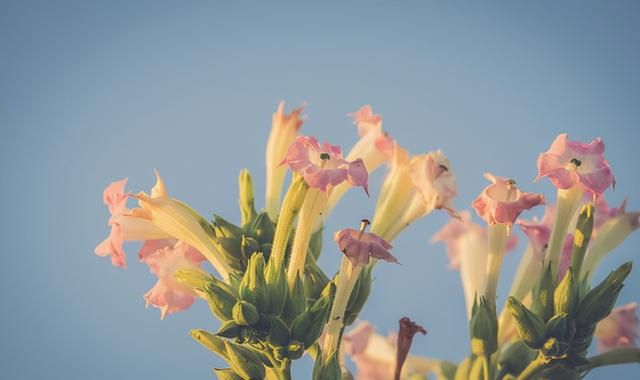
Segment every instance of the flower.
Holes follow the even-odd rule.
[[[600,196],[596,198],[594,203],[595,209],[594,218],[594,222],[592,238],[596,236],[600,229],[605,223],[619,215],[625,213],[626,209],[627,199],[624,199],[619,207],[610,207],[604,197],[605,196]]]
[[[395,378],[400,379],[401,371],[410,349],[414,337],[418,332],[426,336],[427,331],[421,326],[412,321],[408,317],[404,317],[399,320],[400,331],[398,335],[397,344],[396,355]]]
[[[416,156],[411,159],[410,168],[410,172],[411,178],[420,200],[420,203],[427,209],[445,209],[453,213],[452,199],[457,195],[456,178],[450,170],[450,162],[440,149],[425,155]]]
[[[538,159],[538,175],[535,180],[547,176],[557,188],[566,190],[576,186],[582,190],[597,196],[601,194],[608,188],[615,185],[615,181],[608,163],[604,157],[604,142],[599,138],[594,139],[591,143],[568,141],[568,134],[560,134],[556,138],[547,152],[541,153]]]
[[[144,296],[148,308],[149,304],[161,310],[161,319],[172,313],[184,310],[191,306],[195,300],[196,296],[189,287],[179,283],[174,276],[178,270],[185,269],[200,270],[199,264],[206,259],[196,250],[180,240],[174,245],[166,246],[144,256],[141,260],[149,266],[151,272],[155,274],[158,278],[157,282]]]
[[[314,137],[304,136],[298,136],[290,146],[282,163],[287,164],[292,171],[302,176],[310,187],[318,189],[324,192],[328,192],[334,187],[345,181],[354,186],[362,186],[368,195],[368,172],[361,158],[351,161],[343,159],[340,147],[331,145],[325,142],[321,146]]]
[[[598,342],[598,351],[603,352],[617,348],[635,346],[637,338],[640,338],[640,332],[639,328],[640,322],[637,313],[637,303],[633,302],[614,309],[611,314],[597,324],[595,332],[595,336]]]
[[[163,231],[157,228],[151,223],[146,220],[136,218],[130,215],[130,210],[125,206],[129,196],[125,191],[127,178],[114,182],[107,186],[103,193],[103,200],[111,215],[108,223],[111,228],[109,236],[95,248],[95,253],[100,256],[111,256],[112,265],[124,268],[126,267],[126,257],[122,245],[124,241],[156,239],[162,239],[169,236]]]
[[[544,203],[544,197],[539,194],[523,192],[517,188],[513,180],[495,176],[489,173],[485,173],[485,178],[493,183],[486,187],[477,198],[473,201],[472,205],[475,209],[478,215],[482,218],[489,224],[503,224],[512,225],[523,210],[528,210],[537,205]]]
[[[470,213],[466,210],[459,213],[459,218],[453,218],[431,237],[431,243],[443,242],[446,247],[446,252],[449,259],[449,269],[460,269],[461,254],[459,244],[460,239],[464,234],[474,232],[480,235],[486,235],[486,230],[481,226],[472,222]]]
[[[346,228],[335,233],[334,238],[340,249],[351,262],[354,267],[360,265],[365,265],[369,263],[369,256],[389,262],[399,262],[388,250],[392,248],[391,244],[373,233],[368,233],[354,229]]]
[[[286,173],[286,167],[279,166],[285,156],[288,149],[295,139],[304,121],[304,117],[302,115],[303,107],[297,108],[293,110],[288,114],[284,114],[284,101],[281,101],[272,117],[272,126],[266,147],[266,197],[265,208],[272,220],[276,220],[279,212],[282,187]]]
[[[204,227],[210,226],[208,222],[185,204],[169,197],[164,182],[157,171],[156,174],[156,184],[149,195],[142,191],[132,196],[139,201],[140,208],[131,210],[131,215],[135,217],[149,222],[172,238],[183,241],[201,252],[220,274],[226,279],[231,271],[231,267],[216,248],[212,240],[213,231],[207,231]]]

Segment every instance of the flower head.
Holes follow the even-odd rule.
[[[538,159],[538,174],[537,179],[547,176],[558,189],[568,189],[577,186],[583,190],[597,196],[601,194],[608,188],[615,185],[615,180],[610,167],[604,156],[604,143],[599,137],[588,143],[569,141],[567,134],[560,134],[556,138],[547,152],[541,153]]]
[[[426,209],[445,209],[453,213],[452,200],[457,194],[456,178],[450,170],[450,162],[440,149],[425,155],[416,156],[411,159],[410,168],[410,173],[412,181],[417,192]]]
[[[352,263],[354,267],[358,265],[365,265],[369,263],[369,257],[372,257],[390,262],[399,262],[389,251],[392,247],[389,243],[375,234],[361,231],[349,228],[345,228],[335,233],[334,238],[340,249]]]
[[[362,186],[365,191],[368,195],[368,173],[366,168],[362,159],[357,159],[353,161],[348,161],[343,159],[340,147],[331,145],[325,142],[321,145],[314,137],[303,136],[299,136],[290,146],[282,163],[287,164],[291,170],[303,177],[309,186],[327,192],[336,186],[346,181],[353,186]]]
[[[144,256],[142,260],[158,278],[157,283],[144,296],[147,306],[151,305],[160,309],[162,320],[166,315],[176,312],[184,310],[192,305],[196,297],[191,288],[179,283],[174,276],[177,271],[183,269],[192,269],[199,270],[200,263],[205,260],[204,256],[184,242],[180,241],[174,245],[166,246]]]
[[[371,105],[365,105],[355,112],[348,115],[353,118],[354,123],[357,127],[360,140],[354,147],[347,157],[347,159],[354,159],[362,156],[371,172],[385,161],[392,157],[394,145],[394,139],[382,130],[382,116],[378,114],[374,114]],[[370,154],[363,154],[366,150]]]
[[[640,338],[640,321],[637,315],[637,303],[633,302],[614,309],[611,314],[597,324],[595,335],[598,341],[598,348],[600,352],[608,351],[617,348],[635,346],[637,338]]]
[[[279,211],[282,186],[286,173],[286,167],[279,166],[285,156],[288,149],[295,139],[304,121],[303,113],[303,107],[292,110],[289,114],[285,114],[284,109],[285,105],[283,101],[280,102],[276,111],[272,117],[272,128],[266,146],[266,155],[265,159],[266,167],[266,209],[272,220],[276,220],[276,217]]]
[[[493,183],[486,187],[478,197],[473,201],[472,205],[475,209],[478,215],[482,218],[489,224],[505,224],[512,225],[523,210],[528,210],[537,205],[544,203],[544,197],[539,194],[523,192],[517,188],[515,181],[486,173],[485,178]]]

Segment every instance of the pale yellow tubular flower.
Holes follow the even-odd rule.
[[[486,268],[488,255],[488,241],[486,232],[479,228],[473,228],[459,237],[458,245],[460,272],[461,281],[463,288],[465,300],[465,307],[468,319],[471,319],[471,312],[476,295],[479,296],[484,296],[487,280],[487,274],[484,268]]]
[[[164,183],[158,172],[156,172],[157,181],[151,192],[151,196],[143,192],[133,195],[139,202],[140,208],[131,210],[131,216],[147,220],[161,230],[178,240],[183,241],[201,252],[226,281],[228,279],[231,269],[214,245],[210,236],[201,224],[196,213],[182,203],[168,196]],[[203,218],[199,217],[205,222]]]
[[[284,113],[284,101],[281,101],[272,117],[272,126],[270,134],[267,141],[265,162],[266,164],[266,194],[265,207],[267,212],[272,221],[276,221],[280,207],[282,187],[287,170],[287,166],[281,164],[286,155],[288,149],[295,139],[304,121],[302,115],[303,107],[297,108],[291,111],[288,115]]]

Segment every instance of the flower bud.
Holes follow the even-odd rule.
[[[305,345],[301,342],[293,340],[287,347],[288,353],[288,357],[293,360],[298,359],[303,355],[305,350]]]
[[[233,316],[233,320],[239,325],[244,326],[248,326],[253,325],[258,322],[259,318],[259,314],[255,306],[248,302],[240,300],[235,305],[232,310]]]
[[[533,291],[533,296],[532,309],[537,315],[541,316],[543,321],[549,320],[553,315],[554,308],[553,303],[553,299],[555,286],[555,282],[552,275],[551,266],[547,265],[545,270],[542,273]]]
[[[290,332],[288,326],[281,319],[276,316],[272,315],[268,315],[269,330],[267,338],[270,343],[276,346],[282,347],[287,345],[290,340]]]
[[[264,275],[264,268],[265,264],[263,254],[261,253],[256,253],[250,258],[247,269],[240,284],[239,295],[241,299],[251,303],[257,308],[258,312],[265,313],[268,308],[269,298],[268,291]]]
[[[554,313],[556,316],[560,314],[565,313],[571,316],[575,310],[579,301],[578,289],[573,272],[572,268],[569,268],[564,277],[555,289],[553,301],[554,307]]]
[[[611,313],[620,292],[623,286],[623,282],[629,274],[632,268],[632,262],[627,262],[611,273],[597,286],[589,291],[579,304],[576,313],[576,320],[578,327],[585,327],[594,325]]]
[[[238,180],[239,188],[239,199],[238,199],[241,216],[241,223],[242,227],[246,226],[252,222],[256,217],[256,212],[254,204],[254,189],[251,175],[248,169],[241,169]]]
[[[256,217],[251,226],[250,231],[251,236],[253,236],[261,243],[272,242],[274,237],[275,232],[275,228],[274,224],[271,220],[266,212],[262,212]]]
[[[305,270],[305,280],[304,284],[307,297],[310,300],[316,300],[319,298],[322,291],[329,281],[327,277],[321,269],[313,259],[309,258],[306,265]]]
[[[225,342],[222,338],[216,336],[204,330],[198,329],[190,330],[190,334],[192,338],[211,351],[217,354],[224,359],[227,360],[228,356],[226,351]]]
[[[213,371],[216,376],[218,380],[243,380],[243,378],[234,372],[232,369],[228,368],[224,369],[219,369],[217,368],[213,370]]]
[[[241,345],[235,344],[225,341],[225,345],[228,357],[228,362],[235,373],[239,375],[244,379],[263,379],[265,376],[265,369],[261,359],[255,351]]]
[[[304,286],[299,274],[297,274],[292,288],[289,289],[289,296],[286,301],[283,313],[283,319],[286,321],[292,321],[306,310],[307,306],[307,300],[304,288]]]
[[[515,320],[516,320],[518,332],[521,339],[530,349],[540,349],[545,341],[545,326],[543,321],[535,314],[530,311],[515,298],[510,296],[507,301],[507,305]]]
[[[525,368],[535,357],[535,351],[531,350],[521,341],[515,341],[507,344],[504,349],[500,350],[498,361],[499,375],[495,378],[504,378],[507,374],[516,375],[521,373]]]
[[[480,297],[474,304],[472,311],[472,315],[470,323],[471,350],[473,354],[480,356],[490,355],[497,351],[497,333],[498,327],[496,314],[492,307],[489,305],[484,297]]]
[[[222,255],[227,263],[234,269],[238,271],[243,271],[244,269],[242,263],[242,253],[240,245],[242,243],[240,238],[236,239],[235,237],[218,237],[212,240],[213,244]]]
[[[571,260],[571,266],[574,270],[575,275],[579,277],[587,248],[592,234],[594,223],[594,204],[589,203],[584,205],[580,212],[574,234],[574,242]]]
[[[204,292],[205,298],[210,308],[211,312],[221,320],[224,321],[231,320],[233,316],[232,310],[237,300],[238,299],[225,288],[220,281],[212,281],[204,286]]]
[[[174,278],[181,284],[187,286],[192,289],[195,290],[203,291],[205,287],[208,283],[212,281],[212,276],[209,274],[201,270],[191,269],[180,269],[174,274]]]
[[[563,358],[569,347],[569,343],[562,342],[557,339],[553,337],[548,338],[540,349],[541,354],[547,358],[554,359],[559,359]]]
[[[252,257],[254,253],[262,251],[259,243],[256,239],[247,236],[243,236],[240,243],[240,247],[243,258],[247,261]]]
[[[283,310],[288,297],[288,287],[285,270],[283,265],[277,266],[274,260],[270,259],[265,268],[265,279],[267,286],[267,293],[269,297],[268,309],[268,313],[279,316],[283,313]]]
[[[576,330],[575,327],[575,323],[572,321],[567,313],[562,313],[555,316],[547,322],[546,327],[546,336],[556,338],[559,342],[569,344],[572,340]]]
[[[325,357],[324,353],[317,358],[313,369],[312,378],[314,380],[341,380],[341,370],[338,361],[337,356],[338,352],[337,350],[330,354],[325,360],[324,357]]]
[[[222,237],[233,238],[239,241],[242,237],[244,233],[241,228],[230,222],[218,215],[214,214],[214,219],[213,224],[215,233],[218,238]]]
[[[310,347],[321,335],[330,311],[331,301],[330,297],[321,297],[306,311],[300,315],[293,321],[291,329],[292,339],[297,340],[303,343],[305,347]]]
[[[235,321],[231,320],[223,323],[215,335],[222,337],[228,338],[230,339],[235,338],[240,336],[241,328]]]

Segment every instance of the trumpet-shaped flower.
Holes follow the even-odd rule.
[[[140,207],[132,210],[131,215],[150,222],[156,227],[175,239],[183,241],[196,249],[203,254],[223,277],[227,278],[231,270],[229,265],[222,256],[213,243],[211,236],[212,232],[204,229],[209,224],[194,211],[183,203],[169,197],[162,179],[156,171],[157,182],[150,195],[141,192],[133,196],[139,201]]]
[[[292,171],[303,177],[309,186],[324,192],[328,192],[336,186],[346,181],[353,186],[362,186],[368,195],[368,173],[363,161],[359,158],[353,161],[348,161],[343,158],[340,147],[331,145],[325,142],[321,145],[314,137],[304,136],[299,136],[290,146],[282,163],[287,164]]]
[[[281,198],[282,187],[286,173],[286,167],[279,166],[285,156],[289,147],[295,139],[304,121],[302,115],[303,107],[292,110],[289,114],[285,114],[284,109],[284,101],[280,102],[276,111],[272,117],[272,128],[268,140],[266,148],[266,199],[265,206],[268,213],[272,220],[276,220],[277,215],[279,211]]]
[[[354,267],[360,265],[365,265],[369,263],[369,258],[372,257],[390,262],[399,262],[388,250],[392,248],[391,244],[373,233],[368,233],[349,228],[345,228],[335,233],[334,239],[338,245],[340,250],[345,254]]]
[[[597,324],[595,334],[598,344],[598,351],[603,352],[617,348],[635,346],[637,341],[640,337],[640,321],[637,315],[637,303],[633,302],[614,309],[611,314]]]
[[[495,176],[489,173],[485,173],[485,178],[491,182],[473,202],[472,205],[475,209],[478,215],[482,218],[489,224],[503,224],[512,225],[523,210],[528,210],[537,205],[544,203],[544,197],[539,194],[523,192],[518,188],[513,180]]]
[[[547,176],[558,189],[569,189],[577,186],[582,190],[597,196],[601,194],[608,188],[615,185],[615,180],[610,167],[604,156],[604,143],[599,137],[588,143],[569,141],[567,134],[559,134],[546,152],[539,155],[538,162],[538,174],[537,179]]]
[[[196,296],[190,288],[178,282],[174,276],[177,271],[183,269],[201,270],[199,264],[206,259],[198,251],[181,241],[174,245],[166,246],[144,256],[141,260],[149,266],[151,272],[155,274],[158,278],[157,283],[144,296],[147,306],[151,305],[161,310],[161,319],[172,313],[184,310],[191,306],[195,300]]]
[[[427,331],[421,326],[412,321],[407,317],[400,318],[399,324],[400,328],[397,340],[395,376],[398,380],[400,377],[401,371],[407,358],[414,337],[418,332],[426,336]]]
[[[124,241],[163,239],[170,236],[163,231],[159,229],[147,220],[136,218],[130,215],[130,211],[126,205],[128,199],[128,195],[125,191],[127,178],[112,183],[103,191],[103,199],[111,215],[108,223],[111,228],[109,236],[95,248],[95,253],[100,256],[110,256],[113,266],[126,267],[126,257],[122,245]]]

